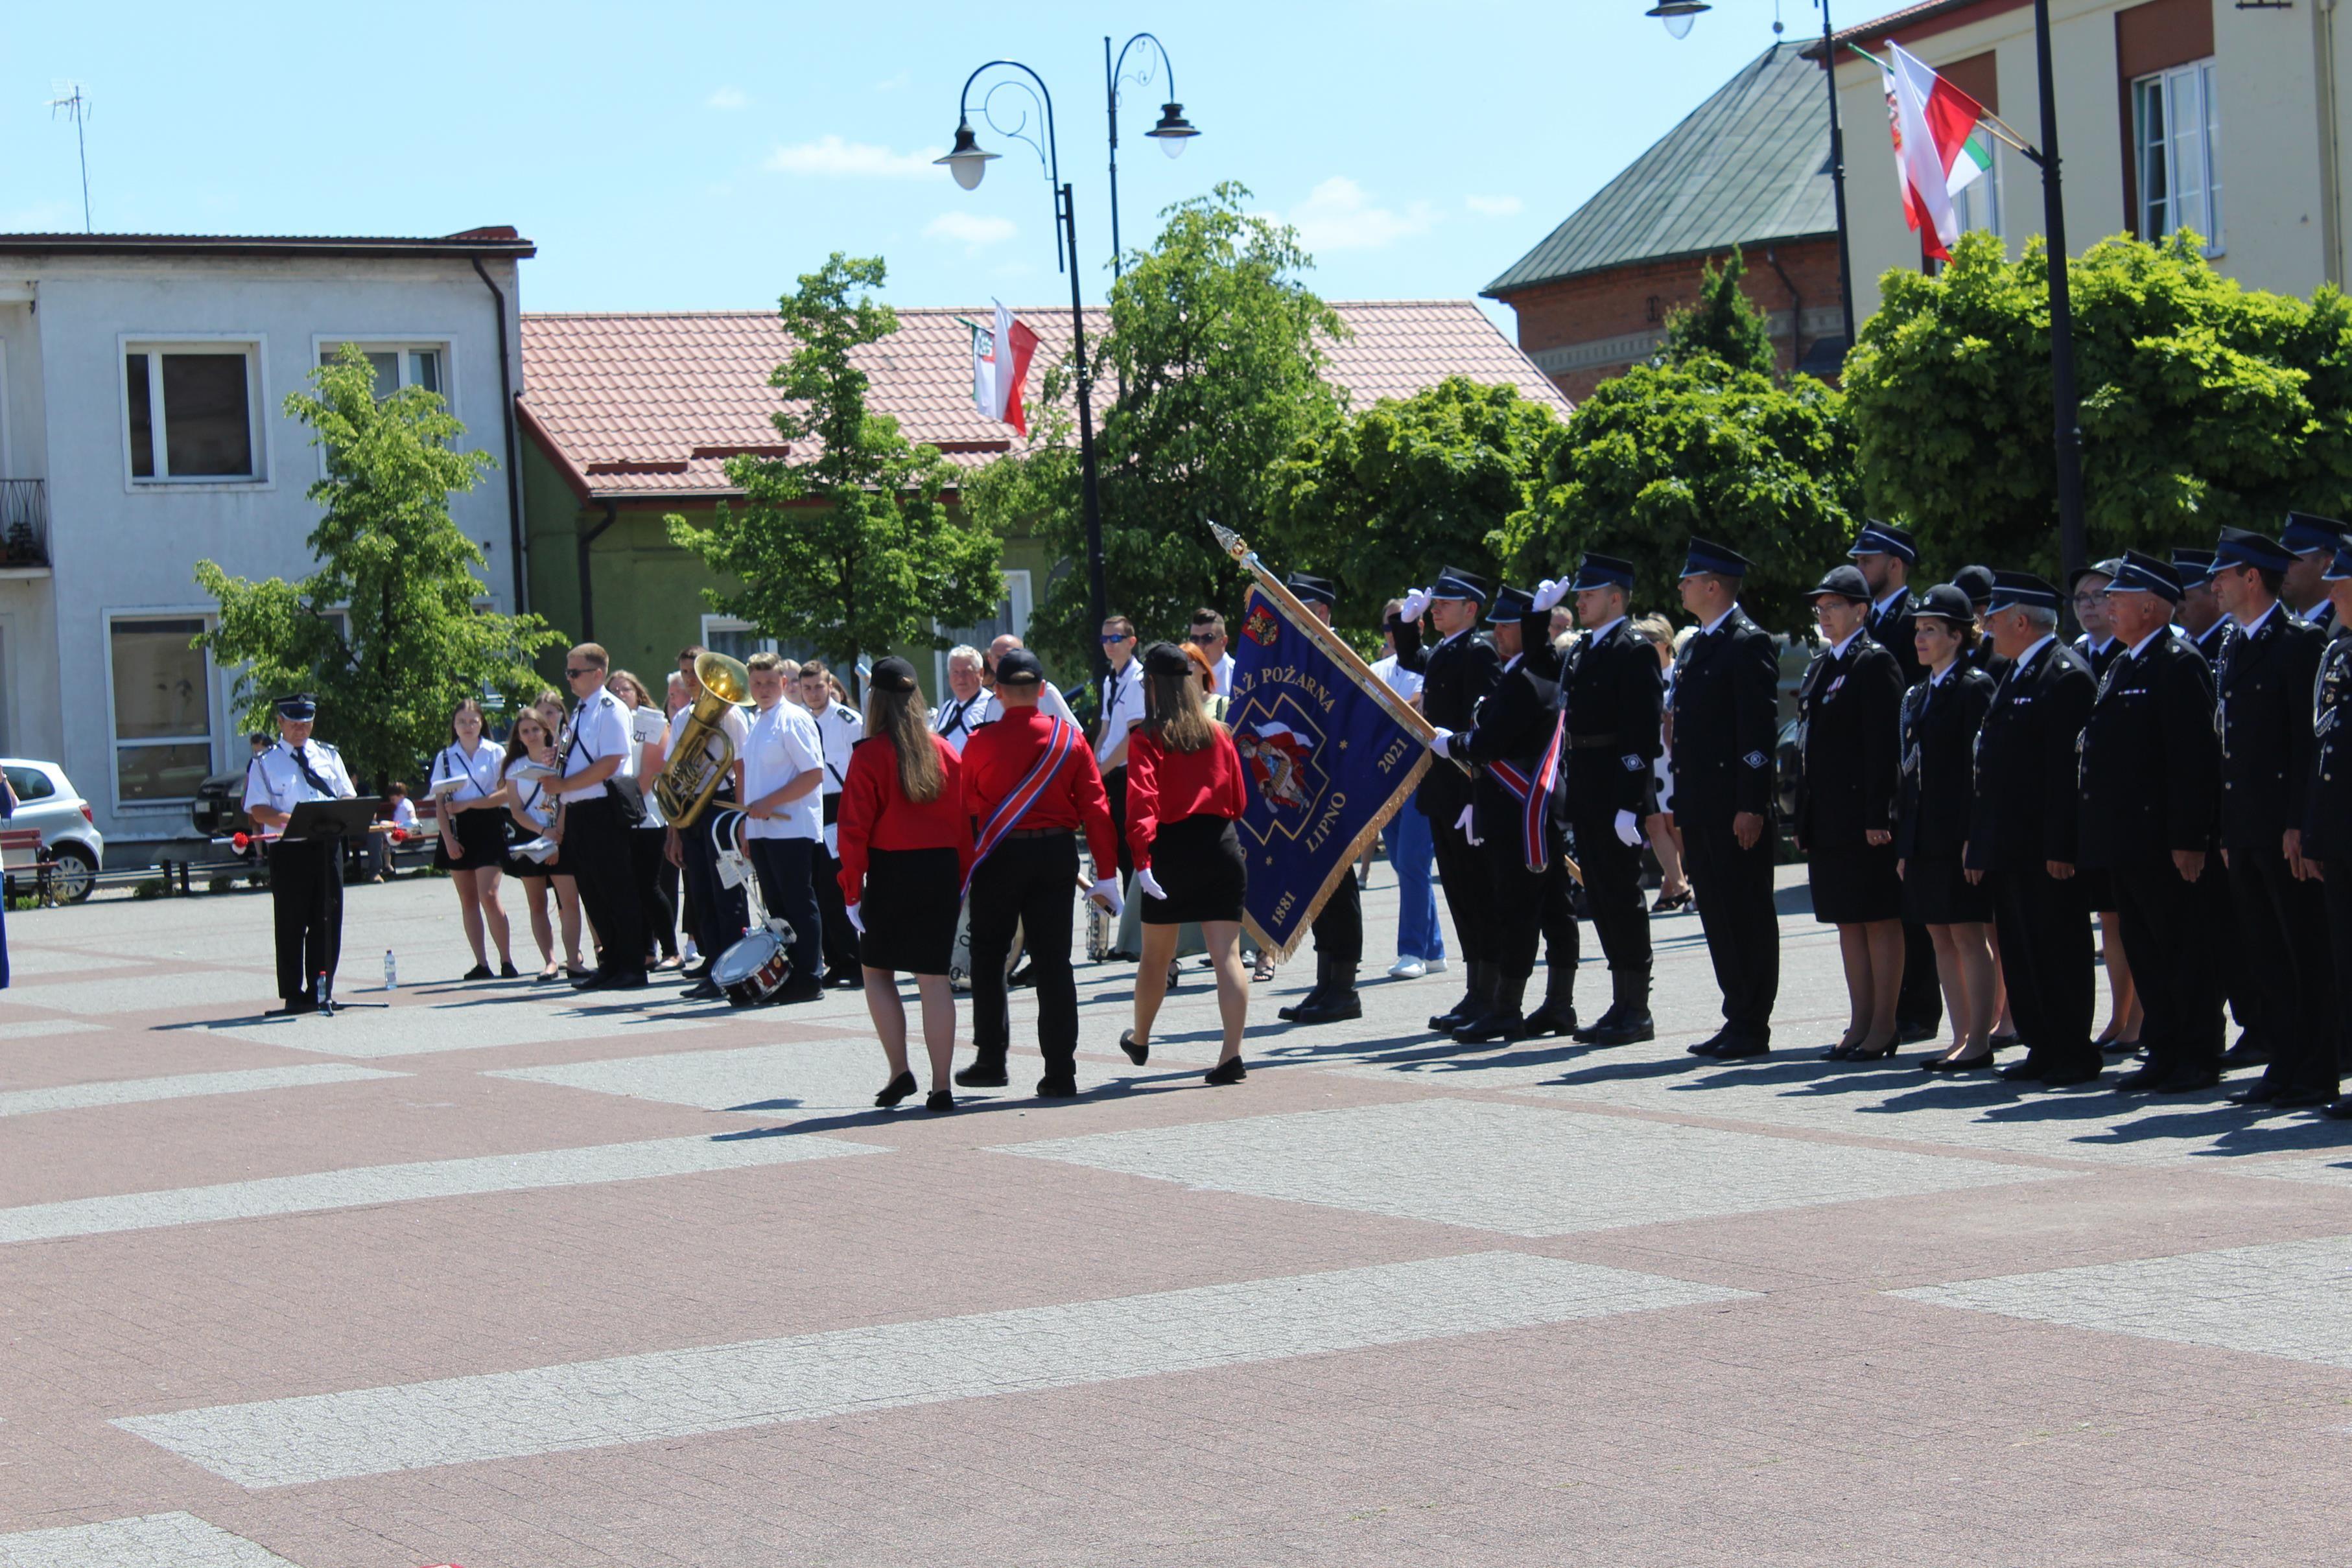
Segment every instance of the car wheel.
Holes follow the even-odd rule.
[[[55,863],[52,874],[52,888],[60,903],[86,902],[93,891],[99,868],[94,857],[87,847],[69,841],[56,844],[53,849]]]

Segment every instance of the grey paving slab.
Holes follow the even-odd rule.
[[[68,1033],[100,1031],[107,1026],[73,1019],[36,1019],[0,1024],[0,1040],[39,1038]]]
[[[170,1009],[213,1009],[251,1004],[272,1005],[278,999],[273,978],[258,970],[218,968],[102,979],[63,981],[9,990],[9,1002],[80,1015],[103,1015]]]
[[[319,1063],[59,1085],[0,1092],[0,1116],[221,1094],[256,1092],[278,1089],[345,1083],[401,1076],[397,1073],[338,1063]]]
[[[302,1015],[290,1018],[245,1019],[214,1026],[208,1032],[239,1040],[362,1060],[370,1060],[620,1035],[668,1034],[707,1028],[725,1019],[704,1009],[690,1017],[664,1016],[657,1008],[584,1007],[566,1000],[518,998],[429,1005],[412,1001],[386,1008],[346,1007],[331,1016]]]
[[[1492,1252],[770,1340],[116,1420],[122,1427],[241,1486],[266,1488],[476,1461],[639,1442],[912,1406],[1135,1378],[1743,1298],[1748,1293],[1544,1257]]]
[[[814,1135],[725,1139],[689,1137],[349,1169],[194,1187],[84,1198],[0,1209],[0,1245],[414,1201],[431,1198],[641,1180],[884,1151],[880,1147]]]
[[[12,978],[38,977],[55,975],[86,973],[140,967],[149,961],[141,957],[107,956],[36,946],[12,946],[9,950],[9,966]]]
[[[488,1071],[488,1075],[707,1109],[756,1113],[768,1120],[791,1121],[872,1110],[874,1096],[887,1076],[878,1041],[834,1039]]]
[[[1889,1292],[1906,1300],[2088,1330],[2352,1368],[2352,1237],[2338,1236],[1955,1282]]]
[[[297,1568],[288,1560],[186,1512],[173,1511],[80,1525],[0,1534],[0,1568]]]

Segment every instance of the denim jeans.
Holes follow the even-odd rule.
[[[1432,878],[1433,849],[1430,822],[1409,800],[1383,831],[1388,856],[1399,881],[1400,897],[1397,950],[1399,958],[1443,959],[1446,953]]]

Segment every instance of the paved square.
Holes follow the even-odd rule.
[[[392,1072],[332,1063],[241,1070],[140,1079],[98,1082],[17,1091],[0,1091],[0,1116],[217,1094],[263,1092],[275,1089],[358,1082],[399,1076]]]
[[[716,1111],[738,1111],[777,1124],[870,1111],[881,1079],[879,1045],[872,1040],[825,1039],[800,1042],[604,1060],[543,1067],[496,1070],[488,1075]]]
[[[0,1568],[296,1568],[285,1559],[187,1513],[170,1513],[0,1535]]]

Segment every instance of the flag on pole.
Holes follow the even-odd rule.
[[[993,330],[972,328],[973,398],[980,413],[1026,434],[1023,394],[1026,373],[1039,340],[1032,330],[1016,319],[1001,302],[996,305]]]
[[[1980,127],[1987,117],[1985,108],[1910,53],[1889,41],[1890,60],[1880,62],[1886,89],[1898,178],[1906,222],[1920,236],[1924,255],[1946,260],[1960,231],[1955,199],[1990,168],[1992,152]]]

